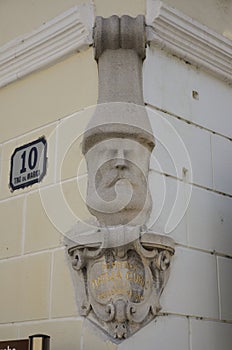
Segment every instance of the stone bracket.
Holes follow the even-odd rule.
[[[141,59],[145,59],[146,30],[145,32],[145,19],[143,15],[139,15],[135,18],[125,15],[121,17],[114,15],[108,18],[96,17],[95,27],[94,28],[93,33],[95,52],[95,59],[98,60],[101,55],[105,50],[109,49],[113,50],[122,49],[131,49],[135,50]]]
[[[72,270],[73,278],[77,280],[82,287],[81,294],[79,288],[79,311],[82,316],[87,316],[91,321],[109,334],[113,339],[118,340],[124,339],[131,335],[155,317],[161,308],[159,300],[166,283],[169,275],[171,259],[174,253],[174,241],[170,238],[152,233],[144,233],[140,238],[123,246],[111,248],[103,247],[99,244],[85,244],[73,246],[69,248],[68,253]]]
[[[73,242],[67,242],[67,254],[76,291],[76,298],[80,314],[90,320],[113,339],[119,341],[133,334],[155,317],[160,309],[159,300],[169,275],[171,258],[174,253],[174,241],[170,238],[147,231],[146,224],[151,213],[152,201],[148,183],[149,168],[151,153],[156,144],[147,112],[144,106],[142,76],[142,64],[145,56],[146,33],[144,16],[140,15],[134,18],[128,16],[103,18],[97,16],[94,31],[95,58],[98,64],[99,86],[98,104],[85,130],[82,143],[82,152],[87,160],[88,182],[86,198],[86,204],[89,211],[96,219],[97,223],[95,232],[78,235],[78,225],[73,231]]]

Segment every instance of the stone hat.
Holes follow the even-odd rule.
[[[82,148],[82,153],[85,154],[96,144],[104,140],[114,138],[119,138],[132,139],[147,147],[151,153],[155,145],[155,141],[149,119],[145,107],[133,104],[134,103],[116,102],[106,103],[97,105],[96,109],[87,127],[83,137]]]

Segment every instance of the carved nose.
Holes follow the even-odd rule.
[[[126,168],[127,166],[126,160],[125,157],[124,150],[120,149],[118,149],[117,153],[117,157],[115,165],[116,169],[122,170]]]
[[[116,160],[115,168],[116,166],[116,169],[122,170],[126,168],[127,167],[125,159],[119,158]]]

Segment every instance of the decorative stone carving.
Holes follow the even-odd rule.
[[[136,19],[126,16],[119,17],[115,16],[105,19],[97,16],[94,31],[95,58],[98,62],[99,74],[99,94],[98,105],[84,135],[82,147],[87,163],[89,178],[87,196],[87,203],[89,210],[98,220],[101,225],[139,224],[144,225],[148,218],[151,208],[151,200],[147,181],[150,158],[155,142],[148,117],[144,106],[142,88],[142,61],[145,57],[145,25],[143,16],[139,15]]]
[[[104,139],[102,136],[102,141],[93,146],[86,155],[89,179],[88,183],[87,198],[87,205],[91,213],[97,218],[100,225],[107,226],[126,224],[135,225],[136,224],[144,225],[150,215],[151,207],[151,197],[147,184],[150,156],[150,148],[134,140],[127,138],[121,131],[120,137],[111,136],[111,139]],[[104,137],[112,134],[106,130]]]
[[[75,288],[80,314],[86,317],[117,341],[128,337],[154,318],[160,309],[159,299],[169,275],[171,258],[174,253],[174,241],[170,238],[147,231],[146,224],[152,208],[152,203],[148,183],[149,161],[155,142],[148,116],[143,102],[142,83],[142,62],[145,57],[145,25],[143,15],[136,18],[113,16],[107,19],[97,17],[94,32],[95,57],[98,63],[99,73],[99,98],[97,107],[85,131],[82,144],[82,151],[86,159],[88,172],[88,183],[86,203],[91,214],[96,218],[95,229],[80,235],[80,229],[78,225],[71,230],[66,240],[67,254]]]
[[[68,251],[74,272],[74,280],[79,282],[78,294],[80,314],[87,317],[103,329],[114,338],[119,339],[127,338],[146,324],[154,317],[161,308],[159,301],[160,296],[164,288],[169,275],[171,258],[174,253],[174,243],[170,238],[152,233],[142,233],[140,238],[123,246],[108,248],[96,243],[91,245],[78,245],[71,247]]]

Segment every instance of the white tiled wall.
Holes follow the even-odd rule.
[[[219,315],[217,280],[216,258],[212,255],[184,248],[178,248],[176,251],[171,272],[168,283],[163,293],[162,299],[163,311],[179,314],[218,319]]]
[[[159,317],[154,321],[151,322],[142,332],[138,333],[138,336],[135,336],[123,342],[118,348],[120,350],[129,350],[127,349],[139,350],[143,349],[150,350],[169,350],[170,348],[175,349],[187,350],[189,345],[188,322],[187,318],[171,316],[172,317]]]
[[[232,268],[232,259],[227,259],[223,257],[218,257],[218,269],[219,283],[220,303],[220,307],[221,319],[224,320],[232,321],[232,272],[231,274]]]
[[[149,181],[150,190],[152,195],[153,205],[152,212],[150,218],[148,227],[153,231],[161,234],[165,232],[169,235],[174,238],[176,242],[186,245],[187,243],[187,216],[185,210],[187,210],[188,204],[186,197],[186,189],[191,190],[189,185],[180,181],[164,175],[158,173],[152,170],[149,175]],[[170,215],[172,215],[172,219],[171,222],[172,228],[171,232],[167,232],[167,226]],[[174,207],[175,211],[171,212]]]
[[[212,158],[211,154],[210,133],[206,130],[178,119],[166,113],[158,112],[160,116],[174,127],[177,134],[183,143],[189,156],[193,175],[193,183],[209,188],[213,187]],[[178,176],[174,165],[177,165],[175,159],[171,159],[170,149],[166,149],[166,156],[164,153],[164,147],[167,145],[163,145],[158,141],[156,147],[153,152],[153,156],[158,159],[163,171],[174,176]],[[151,120],[154,134],[158,140],[159,137],[159,131],[156,130],[156,116]],[[182,167],[188,168],[187,159],[183,158]],[[172,147],[176,147],[174,143]]]
[[[191,346],[191,350],[215,350],[219,349],[222,350],[226,350],[230,349],[232,342],[232,325],[230,324],[223,323],[211,321],[207,321],[195,320],[194,319],[190,321]]]
[[[232,230],[231,232],[232,224],[232,198],[214,192],[199,188],[193,187],[192,195],[187,214],[189,246],[192,246],[210,251],[214,251],[222,253],[232,255]]]
[[[170,234],[176,241],[177,245],[169,280],[161,298],[162,311],[168,316],[155,324],[152,330],[157,336],[157,326],[167,324],[178,316],[179,324],[183,321],[183,330],[176,329],[176,339],[188,342],[180,345],[172,339],[169,343],[159,335],[152,349],[182,349],[195,350],[230,349],[232,342],[232,258],[232,183],[231,179],[232,169],[232,125],[231,121],[232,99],[232,89],[226,84],[180,60],[150,46],[144,66],[144,94],[153,130],[157,140],[151,163],[150,182],[154,204],[153,213],[156,218],[153,222],[154,231],[163,232],[174,201],[178,182],[185,189],[182,203],[188,204],[186,212],[179,224]],[[191,180],[186,156],[178,148],[178,142],[170,125],[171,124],[184,144],[190,159],[192,174]],[[141,344],[139,343],[140,337],[129,340],[128,344],[143,346],[150,337],[141,335]],[[186,196],[190,187],[192,191],[189,204]],[[183,333],[186,325],[188,332],[188,341]],[[193,95],[193,90],[198,94],[196,99]],[[163,172],[172,176],[162,176]],[[179,212],[184,208],[178,205]],[[184,167],[187,173],[182,172]],[[170,332],[168,325],[166,331]]]
[[[204,127],[229,137],[231,137],[232,128],[231,121],[232,91],[228,88],[227,84],[220,81],[208,74],[203,72],[184,62],[155,48],[151,47],[147,51],[147,57],[144,64],[144,96],[147,103],[165,110]],[[194,99],[192,95],[192,91],[198,91],[199,99]]]
[[[214,189],[218,191],[226,193],[232,195],[232,183],[231,179],[232,169],[232,141],[226,138],[215,135],[211,135],[212,149],[213,173],[214,185]],[[231,98],[232,101],[232,95]]]

